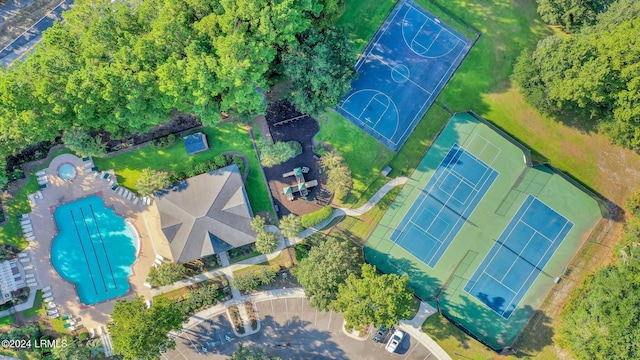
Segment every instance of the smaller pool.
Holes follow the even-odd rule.
[[[59,167],[58,172],[58,176],[64,180],[72,180],[76,177],[77,173],[75,166],[69,163],[64,163]]]

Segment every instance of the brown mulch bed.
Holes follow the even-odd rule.
[[[300,215],[312,212],[321,208],[326,198],[322,190],[326,180],[326,176],[319,163],[314,157],[313,148],[313,138],[319,130],[318,122],[309,116],[283,125],[274,126],[274,123],[302,115],[287,100],[268,105],[266,119],[274,141],[298,141],[302,146],[302,153],[282,164],[267,168],[263,168],[276,204],[280,208],[279,216],[283,216],[291,213]],[[311,170],[305,176],[306,181],[318,179],[319,185],[311,189],[305,201],[298,193],[293,201],[287,200],[286,196],[282,194],[282,189],[295,183],[295,177],[282,178],[282,174],[292,171],[295,167],[307,167]]]

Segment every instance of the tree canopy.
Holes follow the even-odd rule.
[[[513,79],[519,84],[526,99],[544,113],[555,115],[561,115],[569,112],[598,123],[599,128],[607,134],[613,142],[626,147],[636,149],[640,147],[640,103],[638,95],[640,91],[640,65],[637,60],[640,56],[640,47],[636,44],[640,34],[640,15],[624,20],[603,16],[597,25],[569,37],[552,36],[542,40],[533,52],[526,51],[519,57],[514,69]]]
[[[294,275],[300,283],[305,289],[305,293],[312,306],[322,310],[328,309],[330,302],[334,300],[338,291],[338,286],[343,283],[350,274],[359,274],[362,261],[358,251],[347,241],[340,241],[335,238],[331,237],[309,251],[308,256],[302,260],[294,270]]]
[[[640,218],[633,216],[625,225],[624,233],[617,248],[619,263],[606,266],[587,276],[581,285],[574,290],[559,316],[556,332],[557,344],[567,348],[579,359],[633,359],[640,358],[640,329],[637,325],[640,319],[640,262]],[[635,208],[635,204],[629,204]],[[637,194],[633,197],[638,198]]]
[[[143,298],[139,296],[132,301],[118,300],[115,305],[111,317],[111,321],[107,324],[113,345],[114,353],[126,359],[138,359],[155,358],[168,349],[173,348],[175,344],[168,334],[171,330],[179,330],[186,317],[178,307],[170,300],[162,297],[156,298],[151,307],[147,308]]]
[[[607,7],[613,0],[537,0],[538,6],[538,12],[545,21],[550,24],[563,26],[566,31],[574,31],[585,25],[591,25],[595,23],[598,14],[607,8]]]
[[[363,264],[361,270],[361,276],[351,273],[344,284],[340,284],[336,298],[331,304],[330,309],[343,312],[348,327],[357,328],[371,324],[378,326],[390,327],[397,324],[399,320],[408,318],[412,315],[413,291],[408,287],[409,279],[407,273],[400,276],[393,274],[377,274],[375,265]]]
[[[27,145],[54,139],[67,129],[80,128],[86,131],[105,130],[120,138],[146,130],[168,119],[172,110],[197,115],[207,126],[217,123],[224,113],[239,115],[255,115],[265,111],[265,92],[269,90],[271,76],[282,69],[279,64],[286,49],[297,49],[303,34],[313,27],[323,28],[333,21],[341,9],[341,0],[239,0],[141,1],[77,0],[73,8],[64,14],[65,21],[44,31],[42,43],[25,60],[0,73],[0,158],[15,153]]]

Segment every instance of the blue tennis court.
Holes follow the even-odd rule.
[[[351,90],[345,95],[337,108],[338,112],[395,151],[399,149],[460,64],[471,45],[470,41],[411,1],[400,1],[371,41],[356,65],[358,77],[352,84]]]
[[[465,290],[505,318],[509,318],[526,292],[542,270],[570,230],[573,224],[564,217],[533,196],[529,194],[524,202],[467,284]]]
[[[454,144],[436,170],[392,235],[390,239],[429,266],[433,268],[493,182],[498,175],[496,171],[458,145]]]

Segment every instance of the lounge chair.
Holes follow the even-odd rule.
[[[26,276],[25,274],[25,279],[35,279],[35,275],[33,274],[27,274]]]
[[[61,315],[57,314],[55,314],[51,316],[49,317],[53,319],[56,318],[57,318]]]
[[[93,176],[95,180],[96,179],[98,179],[96,178],[100,175],[97,171],[96,174],[95,172]]]
[[[117,192],[118,195],[122,196],[124,193],[125,189],[122,187],[120,187]]]
[[[33,232],[33,228],[32,226],[28,224],[29,225],[22,225],[22,229],[24,233],[31,232]]]
[[[41,289],[43,290],[41,291],[46,292],[51,290],[51,286],[47,286]]]
[[[47,184],[45,183],[46,184],[41,184],[39,185],[39,189],[42,190],[46,188],[47,188]]]
[[[130,191],[127,195],[126,199],[128,200],[132,200],[131,199],[133,195]]]
[[[56,314],[59,314],[57,310],[50,310],[52,311],[47,311],[47,315],[50,316],[52,316]]]
[[[45,309],[48,310],[52,310],[56,308],[56,305],[55,304],[52,304],[45,306]]]
[[[136,205],[138,204],[139,200],[138,196],[137,198],[136,196],[134,200],[133,199],[133,204]]]
[[[97,330],[97,334],[98,336],[102,336],[103,334],[102,326],[98,326]]]
[[[32,265],[27,265],[29,266],[24,266],[23,269],[26,270],[33,270],[34,268],[34,266]]]
[[[91,168],[92,173],[93,172],[96,172],[97,174],[98,168],[99,167],[95,167],[95,166]]]
[[[22,220],[27,219],[29,218],[29,214],[28,213],[19,215],[16,216],[18,220]]]
[[[27,281],[25,285],[25,283],[22,283],[22,287],[26,286],[31,287],[37,287],[37,281],[35,279],[31,279]],[[20,287],[18,284],[15,286],[19,288]]]
[[[37,191],[37,193],[40,199],[43,199],[43,195],[42,191],[38,190],[40,191]]]
[[[43,297],[43,301],[49,302],[50,303],[54,301],[54,297],[50,296],[52,297],[44,298]]]
[[[27,225],[31,223],[31,220],[29,219],[25,219],[21,221],[21,225]]]
[[[31,232],[27,232],[22,235],[26,238],[29,237],[34,236],[34,234],[31,230]]]
[[[31,203],[35,203],[36,201],[36,199],[35,194],[28,194],[28,199]]]
[[[67,319],[68,321],[69,317],[68,315],[64,315],[62,318],[62,320],[66,321]]]
[[[119,185],[117,184],[112,184],[114,185],[110,188],[115,192],[119,187]]]
[[[40,170],[36,172],[35,175],[41,177],[39,176],[44,176],[46,173],[46,171],[44,170]]]
[[[68,328],[72,326],[73,325],[69,323],[65,323],[67,324],[64,324],[64,328]]]
[[[21,263],[29,263],[31,260],[28,258],[23,258],[19,260]]]
[[[26,258],[30,256],[26,253],[18,253],[17,257],[18,256],[20,258]]]
[[[103,173],[105,174],[101,177],[105,180],[109,179],[110,175],[109,173]]]
[[[43,294],[43,298],[46,297],[51,297],[53,296],[51,292],[47,292]]]
[[[96,334],[95,335],[95,330],[96,329],[93,328],[89,329],[90,338],[94,338]]]
[[[35,241],[35,236],[28,236],[30,237],[25,237],[25,240],[29,241],[27,242],[31,242]]]
[[[71,326],[67,328],[68,332],[71,332],[76,330],[74,326]]]

